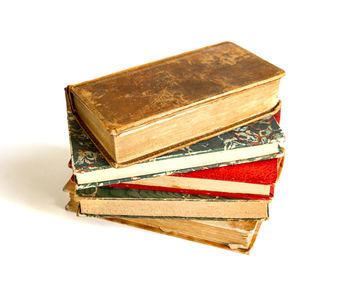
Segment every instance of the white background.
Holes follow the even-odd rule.
[[[146,279],[159,280],[275,280],[318,279],[349,280],[349,203],[350,197],[349,168],[349,93],[349,49],[349,8],[346,1],[303,1],[299,2],[263,1],[235,3],[231,1],[156,2],[148,0],[143,2],[91,1],[59,1],[55,4],[44,1],[10,1],[0,4],[0,95],[1,133],[0,143],[0,280],[126,280]],[[282,115],[282,126],[287,136],[285,166],[270,209],[271,219],[263,224],[254,248],[249,256],[92,218],[79,218],[63,209],[68,197],[61,190],[70,175],[67,165],[69,150],[63,87],[134,66],[226,40],[232,41],[284,69],[287,75],[281,81],[280,96],[283,102]]]

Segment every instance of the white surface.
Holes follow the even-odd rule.
[[[116,279],[191,280],[291,280],[311,278],[339,280],[348,278],[349,230],[349,132],[349,9],[346,1],[333,1],[328,5],[315,1],[291,2],[287,5],[282,2],[257,1],[244,4],[234,4],[230,1],[196,2],[160,2],[148,1],[123,4],[99,1],[94,4],[90,1],[59,1],[55,5],[44,1],[10,1],[0,7],[1,40],[0,51],[1,90],[0,199],[0,280],[107,280]],[[70,174],[67,164],[69,154],[64,95],[64,86],[225,40],[233,41],[286,70],[287,75],[281,82],[280,96],[283,101],[282,126],[287,136],[285,166],[270,210],[271,220],[263,224],[255,246],[248,256],[92,218],[78,218],[63,209],[68,197],[61,190]]]

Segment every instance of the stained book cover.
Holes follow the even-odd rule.
[[[135,164],[165,153],[172,151],[275,113],[279,109],[278,92],[279,79],[284,76],[284,71],[244,49],[230,42],[224,42],[218,44],[168,58],[148,64],[70,86],[66,88],[67,99],[73,112],[78,120],[98,147],[113,166],[120,167]],[[147,136],[154,136],[157,130],[170,131],[172,136],[156,142],[149,142]],[[186,122],[182,123],[183,134],[173,134],[182,120],[190,120],[191,125]],[[129,153],[129,147],[130,140],[135,141],[137,148],[141,148]],[[145,131],[141,138],[134,138],[129,135]],[[84,122],[82,116],[89,116]],[[220,111],[212,105],[219,106]],[[254,88],[259,88],[253,94]],[[267,98],[262,98],[264,92]],[[210,114],[201,114],[203,111]],[[231,110],[235,113],[230,115]]]
[[[263,222],[258,220],[248,221],[224,221],[225,223],[229,223],[229,226],[223,226],[227,231],[234,232],[224,239],[220,239],[219,237],[211,237],[214,235],[208,235],[208,226],[210,227],[213,222],[216,223],[222,221],[206,221],[186,220],[152,219],[113,218],[101,218],[111,222],[125,224],[131,226],[158,233],[168,235],[203,244],[241,253],[248,254],[254,245],[259,230],[262,223]],[[66,210],[77,213],[80,204],[72,199],[66,204]],[[189,231],[193,225],[190,224],[203,224],[203,227],[196,232],[194,231]],[[182,224],[186,223],[187,224],[182,231],[172,226],[176,222]],[[240,239],[236,239],[238,235],[243,237]]]
[[[282,142],[284,139],[284,135],[276,120],[272,117],[267,117],[250,124],[201,142],[197,143],[176,151],[155,158],[145,162],[158,162],[161,166],[161,161],[171,158],[182,158],[185,163],[186,156],[207,154],[209,158],[211,152],[234,150],[234,149]],[[68,119],[71,149],[72,166],[74,175],[88,173],[100,170],[113,169],[96,147],[91,141],[75,120],[71,113],[68,112]],[[85,189],[98,186],[102,186],[132,181],[147,177],[152,177],[183,173],[200,170],[207,168],[213,168],[237,164],[270,159],[283,156],[283,150],[280,148],[278,153],[257,157],[242,159],[230,162],[220,163],[177,170],[166,171],[159,173],[142,175],[142,176],[114,179],[101,182],[97,181],[85,184],[81,184],[77,181],[77,189]]]
[[[237,220],[233,221],[193,220],[159,219],[154,218],[150,219],[114,218],[103,218],[110,221],[124,224],[168,235],[217,247],[228,250],[236,251],[242,253],[248,254],[252,247],[255,241],[257,233],[261,225],[262,221],[258,220]],[[70,199],[66,206],[66,210],[77,213],[79,209],[79,202],[75,200],[75,185],[69,180],[62,190],[69,193]]]

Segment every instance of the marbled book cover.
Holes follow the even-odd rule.
[[[250,124],[197,143],[176,151],[155,158],[145,162],[160,161],[171,158],[180,157],[186,161],[186,156],[196,155],[206,153],[210,158],[210,153],[214,152],[273,143],[279,143],[284,140],[284,135],[279,125],[273,117],[267,117]],[[74,119],[72,114],[68,112],[68,120],[70,137],[73,174],[92,172],[98,170],[112,168],[99,151],[90,140]],[[281,148],[278,153],[264,156],[238,160],[234,161],[209,165],[170,171],[166,171],[159,173],[100,182],[95,182],[77,185],[77,189],[89,189],[91,192],[91,188],[101,186],[136,180],[147,177],[152,177],[168,175],[187,172],[204,169],[230,165],[257,161],[279,157],[283,156],[283,151]]]

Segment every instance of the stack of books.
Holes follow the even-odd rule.
[[[284,140],[284,135],[279,125],[281,104],[278,97],[279,83],[284,71],[231,42],[218,44],[151,63],[71,86],[66,87],[67,110],[71,149],[71,160],[69,165],[74,173],[63,189],[71,194],[66,209],[75,212],[80,216],[93,216],[227,249],[247,253],[252,248],[262,221],[269,218],[268,206],[274,195],[275,185],[283,166],[284,152],[280,145]]]

